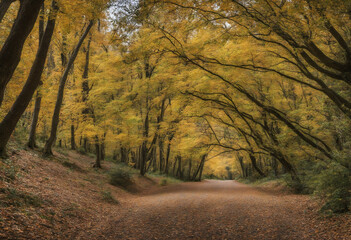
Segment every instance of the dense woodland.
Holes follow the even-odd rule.
[[[38,149],[46,156],[54,155],[53,148],[69,148],[84,153],[94,153],[96,157],[95,168],[100,168],[107,158],[127,164],[139,170],[141,175],[150,172],[157,172],[190,181],[197,181],[204,177],[221,178],[284,178],[288,184],[298,192],[315,193],[328,199],[324,208],[339,212],[346,211],[350,205],[351,185],[351,88],[351,2],[347,0],[259,0],[255,1],[237,0],[213,1],[180,0],[128,1],[90,0],[2,0],[0,4],[0,153],[4,158],[12,152],[6,145],[14,139],[25,139],[27,148]]]

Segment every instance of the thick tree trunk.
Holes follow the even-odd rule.
[[[4,44],[0,52],[0,107],[3,100],[5,89],[13,74],[20,60],[23,47],[25,41],[33,28],[40,10],[42,3],[43,5],[44,0],[22,0],[18,14],[16,19],[12,27],[11,31]],[[46,58],[46,53],[41,56]],[[42,60],[37,60],[38,62]]]
[[[7,11],[10,6],[15,0],[2,0],[0,4],[0,22],[1,22]]]
[[[59,117],[63,99],[65,85],[70,71],[77,56],[80,48],[89,32],[92,27],[94,22],[90,21],[85,31],[81,37],[74,51],[71,56],[67,65],[64,73],[60,81],[60,84],[57,96],[57,99],[52,120],[51,131],[50,136],[46,143],[44,150],[44,155],[52,155],[52,147],[55,141],[56,137],[59,120]]]
[[[279,152],[275,152],[277,153],[272,154],[272,157],[276,158],[282,165],[284,170],[288,173],[289,173],[293,181],[295,181],[299,183],[301,183],[301,181],[297,174],[297,173],[293,166],[285,159],[284,155]]]
[[[256,157],[254,155],[250,154],[249,155],[250,159],[253,167],[258,174],[263,177],[267,176],[262,172],[262,170],[257,166]]]
[[[11,135],[14,130],[16,125],[23,113],[27,107],[33,96],[35,91],[41,82],[41,78],[47,56],[48,51],[54,30],[55,26],[57,9],[55,0],[53,2],[54,8],[50,15],[50,19],[48,21],[47,26],[35,59],[28,77],[26,82],[21,92],[12,106],[10,110],[0,124],[0,130],[1,134],[0,139],[0,155],[6,155],[6,151],[5,149],[8,141]]]

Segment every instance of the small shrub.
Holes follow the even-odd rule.
[[[333,163],[314,178],[313,184],[316,189],[315,193],[325,197],[327,201],[321,209],[322,212],[330,211],[334,213],[340,213],[348,211],[350,203],[351,197],[351,183],[348,170],[342,166],[337,163]]]
[[[133,184],[132,178],[129,172],[124,170],[125,169],[117,169],[110,173],[110,184],[116,186],[120,186],[124,188],[125,188]]]
[[[87,155],[87,153],[83,147],[80,147],[77,149],[78,153],[79,153],[83,155]]]
[[[159,184],[162,186],[166,186],[168,183],[167,179],[166,178],[162,178],[164,179],[161,179]]]
[[[344,189],[336,189],[331,195],[321,209],[322,212],[326,212],[331,211],[334,213],[341,213],[345,212],[349,210],[350,197],[348,191]]]
[[[68,154],[68,150],[63,148],[57,148],[55,149],[56,151],[57,152],[65,156],[66,156],[70,155]]]
[[[119,201],[115,199],[112,195],[110,191],[103,191],[101,192],[103,200],[110,203],[115,204],[119,204]]]
[[[303,194],[307,192],[308,192],[307,188],[303,182],[295,180],[293,180],[290,178],[285,178],[286,185],[291,189],[293,193],[298,194]]]
[[[76,164],[74,163],[72,163],[68,161],[64,161],[62,164],[62,165],[71,169],[72,170],[74,170],[80,172],[84,172],[84,170]]]
[[[4,199],[0,199],[2,200],[2,204],[6,206],[13,206],[17,207],[28,206],[40,207],[41,206],[43,202],[39,197],[29,193],[25,193],[17,190],[13,188],[2,188],[1,190],[0,188],[0,193],[4,193]]]
[[[18,172],[18,167],[15,166],[12,161],[11,161],[7,159],[3,161],[0,161],[0,180],[2,174],[3,181],[11,182],[15,180],[17,178]]]

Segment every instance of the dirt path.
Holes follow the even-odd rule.
[[[206,181],[199,183],[185,183],[173,186],[168,186],[148,193],[142,196],[136,196],[124,203],[121,212],[112,213],[111,220],[97,232],[86,231],[80,239],[173,239],[278,239],[319,239],[351,239],[350,225],[340,226],[338,222],[333,225],[329,220],[318,218],[307,196],[269,194],[233,181]]]

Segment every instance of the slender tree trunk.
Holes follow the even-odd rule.
[[[169,160],[171,148],[171,142],[174,136],[174,134],[172,134],[168,137],[168,141],[167,150],[165,164],[165,170],[164,170],[167,175],[168,175],[169,167]]]
[[[144,130],[143,134],[144,140],[142,144],[141,153],[140,171],[140,175],[144,175],[146,171],[146,164],[148,156],[147,141],[147,139],[149,135],[149,112],[147,112],[145,117],[144,124]],[[148,107],[148,99],[146,99],[147,103],[147,109]]]
[[[200,170],[199,174],[199,178],[198,181],[202,181],[202,175],[204,167],[206,155],[203,159]]]
[[[199,181],[200,179],[201,181],[201,174],[205,160],[207,156],[207,154],[204,154],[201,159],[200,163],[196,171],[193,176],[192,180],[195,181],[196,181],[196,178],[199,173],[200,173]]]
[[[53,3],[53,12],[51,12],[49,18],[48,23],[35,59],[28,77],[26,82],[21,92],[12,106],[10,110],[0,124],[0,130],[1,134],[0,139],[0,155],[6,155],[6,146],[9,139],[11,135],[14,130],[17,123],[27,107],[33,96],[35,91],[40,83],[42,74],[47,56],[48,51],[51,41],[55,26],[57,9],[55,0]]]
[[[100,155],[101,161],[104,161],[105,159],[105,141],[106,133],[104,133],[104,135],[101,141],[100,148]]]
[[[29,148],[34,149],[36,146],[37,148],[36,141],[36,130],[38,122],[40,110],[41,104],[41,99],[42,99],[39,92],[37,90],[37,95],[36,97],[34,110],[33,117],[30,130],[29,139],[27,144]]]
[[[39,11],[44,0],[22,0],[20,6],[19,12],[10,32],[0,52],[0,107],[3,100],[5,89],[13,74],[20,60],[23,47],[25,41],[32,30],[37,18]],[[45,55],[45,59],[47,54],[42,54]]]
[[[278,167],[277,160],[274,158],[272,158],[272,164],[271,165],[273,169],[275,177],[278,177],[279,173],[278,172]]]
[[[183,178],[182,167],[181,161],[182,163],[181,159],[182,160],[181,156],[177,156],[178,160],[178,167],[176,175],[179,179],[182,179]]]
[[[156,154],[156,146],[154,146],[151,151],[150,157],[151,155],[150,163],[152,162],[153,171],[156,171],[157,170],[157,166],[156,157],[157,159]]]
[[[72,150],[76,150],[75,135],[75,128],[73,124],[71,124],[71,148]]]
[[[85,153],[89,152],[88,151],[88,139],[85,137],[83,141],[84,149]]]
[[[0,4],[0,22],[1,22],[7,11],[10,6],[15,0],[2,0]]]
[[[141,158],[141,148],[143,147],[139,146],[138,151],[138,156],[137,161],[136,168],[140,170]]]
[[[175,178],[176,176],[176,166],[178,159],[176,156],[174,163],[173,164],[173,169],[172,173]]]
[[[239,161],[242,173],[242,177],[244,178],[248,177],[247,176],[245,168],[243,161],[243,157],[242,156],[238,156],[238,161]]]
[[[44,150],[44,155],[52,155],[52,147],[54,143],[56,138],[60,112],[63,100],[64,90],[65,85],[71,68],[78,54],[80,48],[89,32],[92,27],[94,22],[90,21],[85,31],[81,37],[74,51],[71,56],[67,65],[64,73],[60,81],[60,84],[57,96],[57,99],[52,120],[51,133],[49,138],[46,143]]]
[[[141,152],[140,171],[140,175],[144,176],[146,171],[146,165],[147,151],[146,142],[144,141],[142,145]]]
[[[92,166],[95,168],[101,168],[101,157],[100,146],[98,137],[96,136],[95,148],[96,156],[96,161],[94,165]]]
[[[190,182],[191,177],[192,163],[191,159],[189,159],[188,172],[188,179]]]
[[[41,96],[39,92],[39,90],[37,90],[36,98],[35,103],[32,121],[30,130],[29,139],[27,145],[29,148],[33,149],[36,147],[36,143],[35,139],[36,131],[37,126],[39,117],[41,102]],[[44,16],[45,8],[44,3],[43,3],[41,8],[39,22],[39,48],[44,34]]]
[[[164,168],[164,142],[162,137],[160,137],[159,140],[159,170],[161,173]]]

